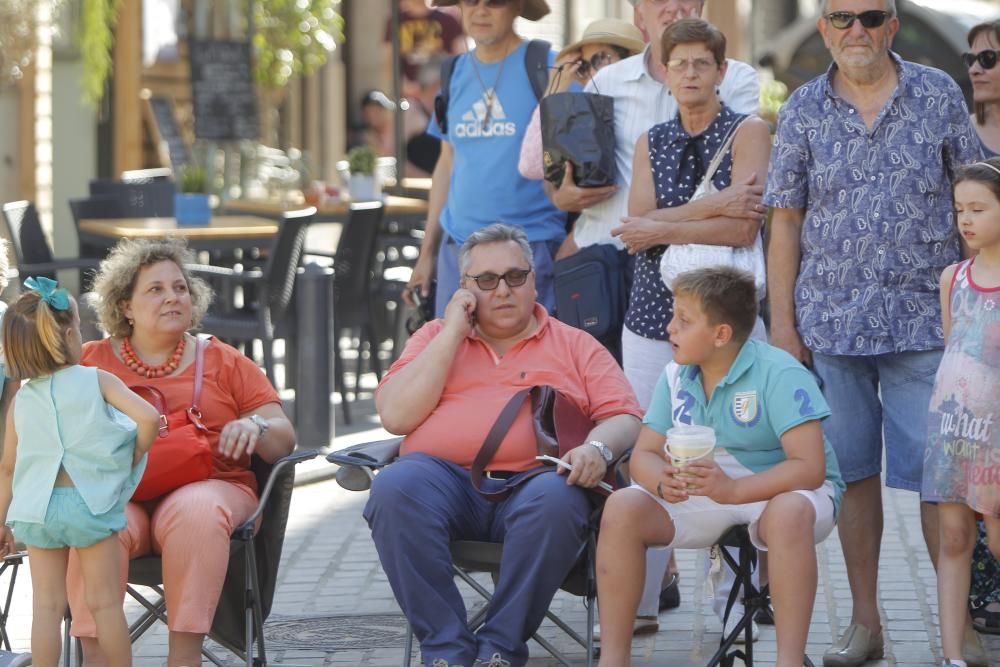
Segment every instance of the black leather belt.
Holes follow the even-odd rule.
[[[491,471],[487,471],[484,473],[485,477],[489,479],[500,480],[506,480],[512,477],[518,473],[514,471],[507,471],[493,470]]]

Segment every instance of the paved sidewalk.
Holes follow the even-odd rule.
[[[361,513],[367,494],[344,491],[327,475],[334,467],[317,460],[301,471],[301,481],[314,480],[295,489],[274,607],[267,628],[270,660],[300,665],[358,665],[368,667],[401,664],[405,625],[380,567]],[[887,629],[887,659],[869,664],[932,667],[940,664],[934,576],[920,536],[917,495],[891,491],[885,494],[886,519],[880,571],[880,598]],[[684,667],[703,665],[717,644],[721,630],[702,594],[704,578],[696,564],[697,551],[678,552],[683,602],[681,608],[661,614],[659,633],[634,641],[633,665]],[[808,654],[819,665],[823,651],[848,623],[850,599],[839,541],[835,534],[818,548],[820,583],[812,620]],[[18,585],[8,626],[15,649],[27,649],[30,626],[30,585],[27,571],[18,574]],[[149,667],[165,665],[166,633],[159,628],[135,644],[135,666]],[[356,427],[336,440],[337,448],[380,434],[369,403],[356,404]],[[582,633],[586,616],[580,599],[560,593],[553,605]],[[546,623],[541,633],[581,665],[586,664],[584,651]],[[773,628],[763,627],[754,654],[759,665],[773,664],[775,649]],[[530,666],[558,664],[532,643]],[[985,643],[993,653],[994,665],[1000,667],[1000,638],[989,638]],[[477,604],[474,593],[466,591],[467,603]]]

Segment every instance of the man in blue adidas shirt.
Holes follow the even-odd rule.
[[[441,154],[434,169],[424,241],[408,287],[428,296],[431,278],[437,269],[436,314],[439,318],[459,283],[458,249],[470,234],[498,221],[523,227],[533,248],[538,301],[551,311],[554,304],[552,288],[552,258],[564,238],[566,217],[545,196],[541,182],[521,178],[517,167],[523,135],[537,102],[524,61],[529,44],[514,32],[514,21],[518,16],[536,21],[550,12],[545,0],[435,0],[434,6],[461,4],[463,29],[477,44],[473,51],[458,58],[450,77],[445,135],[434,118],[427,132],[442,139]],[[552,65],[555,54],[549,53],[548,64]]]
[[[753,545],[769,552],[770,586],[777,632],[778,667],[802,666],[817,582],[815,546],[832,532],[844,486],[833,450],[825,439],[819,422],[831,413],[811,373],[785,352],[749,337],[757,314],[753,277],[734,269],[719,267],[683,273],[671,286],[675,299],[673,318],[668,328],[673,355],[654,392],[630,465],[634,486],[614,493],[605,504],[597,555],[602,647],[601,666],[628,667],[633,621],[643,585],[632,574],[643,570],[646,547],[708,548],[732,525],[749,524]],[[717,441],[714,461],[692,461],[683,471],[693,477],[680,478],[664,456],[666,431],[679,423],[713,427]]]

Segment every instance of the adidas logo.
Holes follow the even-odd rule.
[[[462,116],[462,122],[456,125],[455,131],[456,137],[467,138],[503,136],[514,136],[516,132],[516,124],[506,120],[505,112],[492,88],[484,92],[483,97],[475,102],[470,110],[466,111]],[[489,113],[486,112],[489,104]]]

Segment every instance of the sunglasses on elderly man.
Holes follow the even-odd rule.
[[[824,18],[829,21],[834,28],[841,30],[845,30],[851,28],[856,18],[860,22],[863,27],[867,29],[881,27],[889,15],[888,11],[878,10],[870,10],[858,13],[846,11],[838,11],[827,14]]]
[[[512,0],[462,0],[462,4],[466,7],[473,8],[479,5],[481,1],[487,8],[496,9],[504,7]]]
[[[993,69],[997,64],[1000,54],[1000,50],[991,49],[987,49],[974,54],[966,52],[960,55],[967,68],[971,68],[974,63],[978,62],[982,69],[987,70]]]
[[[481,290],[490,291],[497,289],[502,278],[509,288],[518,287],[525,284],[528,276],[531,272],[531,269],[510,269],[505,273],[500,275],[493,273],[484,273],[477,276],[469,275],[463,277],[473,280]]]

